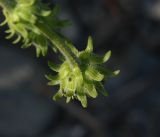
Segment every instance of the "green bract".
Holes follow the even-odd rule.
[[[59,85],[59,91],[54,95],[53,99],[56,100],[62,97],[66,97],[66,103],[70,102],[70,100],[75,99],[79,100],[83,107],[87,107],[87,97],[97,98],[99,92],[107,96],[109,94],[105,90],[101,82],[106,78],[117,75],[120,70],[112,72],[104,67],[104,63],[108,61],[111,55],[111,51],[109,51],[103,56],[99,56],[93,53],[93,42],[90,36],[88,40],[87,47],[84,51],[78,51],[70,41],[59,33],[59,30],[68,24],[68,22],[59,20],[57,17],[59,11],[59,7],[57,5],[52,11],[48,6],[44,4],[39,0],[0,0],[0,5],[3,9],[3,13],[6,19],[1,25],[4,26],[7,22],[9,29],[5,32],[9,34],[6,38],[11,38],[16,35],[17,39],[12,43],[16,43],[20,41],[23,43],[22,48],[26,48],[31,46],[31,45],[35,46],[38,58],[42,54],[43,56],[47,55],[48,47],[50,45],[52,49],[57,50],[61,53],[63,60],[62,64],[58,65],[51,62],[48,63],[50,68],[54,71],[57,72],[57,76],[50,75],[46,75],[46,78],[50,80],[48,84],[52,86]]]

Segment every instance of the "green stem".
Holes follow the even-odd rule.
[[[72,68],[76,66],[78,66],[77,58],[75,56],[72,52],[68,47],[65,42],[65,40],[61,38],[58,34],[48,28],[45,24],[46,23],[40,22],[36,21],[38,22],[35,24],[38,28],[51,42],[60,52],[70,64],[70,65]]]

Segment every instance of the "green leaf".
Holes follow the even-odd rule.
[[[59,83],[58,79],[57,81],[55,80],[53,80],[47,83],[50,87],[51,86],[58,85]]]
[[[91,64],[102,64],[103,62],[103,58],[93,53],[91,53],[89,57],[89,60]]]
[[[60,67],[59,72],[60,79],[63,79],[67,77],[71,71],[70,67],[68,63],[69,62],[67,62],[63,63]]]
[[[99,95],[98,94],[96,90],[94,85],[92,84],[85,84],[84,88],[87,94],[93,98],[95,98]]]
[[[103,63],[107,62],[111,56],[111,51],[109,51],[104,55],[103,59]]]
[[[39,54],[38,52],[38,57],[42,52],[42,54],[44,57],[47,53],[48,49],[48,45],[46,44],[48,44],[46,38],[40,35],[41,36],[36,36],[35,42],[36,44],[36,48],[39,48],[40,52]]]
[[[87,106],[87,99],[86,95],[77,95],[78,100],[79,100],[84,108],[88,107]]]
[[[60,65],[55,64],[50,61],[48,61],[48,65],[53,71],[58,72],[60,68]]]
[[[20,47],[24,49],[30,47],[32,44],[33,43],[28,41],[30,40],[23,40],[23,45]]]
[[[85,75],[90,79],[96,81],[102,81],[104,77],[104,75],[100,73],[99,72],[99,71],[91,67],[88,67],[86,71],[85,70]]]
[[[40,47],[36,46],[36,56],[39,57],[40,57],[41,51]]]
[[[95,64],[100,64],[104,63],[108,61],[111,55],[111,51],[109,51],[102,57],[101,57],[95,54],[94,53],[90,54],[89,61],[90,59],[90,63]]]
[[[55,101],[63,97],[63,94],[61,90],[60,90],[53,96],[53,100],[55,100]]]
[[[6,33],[11,33],[13,31],[9,29],[4,32]]]
[[[48,81],[48,85],[53,86],[54,85],[58,85],[60,82],[58,74],[57,76],[47,75],[45,75],[45,76],[48,80],[52,80],[49,82]]]
[[[74,95],[75,91],[73,90],[66,90],[66,93],[67,97],[72,97]]]
[[[67,103],[69,103],[71,99],[71,97],[67,97],[66,102]]]
[[[47,11],[43,10],[42,12],[41,10],[41,15],[45,17],[50,15],[51,13],[51,11],[49,10]]]
[[[66,44],[71,50],[75,55],[78,55],[79,53],[77,49],[75,48],[73,44],[67,41],[65,41]]]
[[[87,48],[84,50],[89,53],[93,52],[93,41],[91,36],[90,35],[88,39]]]
[[[17,39],[12,42],[14,44],[18,43],[21,39],[21,37],[22,36],[18,35]]]
[[[42,55],[45,56],[46,56],[46,55],[48,51],[48,46],[46,46],[42,48]]]
[[[114,76],[117,76],[120,72],[120,70],[117,70],[113,72]]]
[[[54,76],[50,74],[46,75],[45,74],[45,78],[49,80],[57,80],[58,78],[58,76]]]
[[[108,96],[108,92],[107,92],[102,84],[103,83],[98,82],[95,82],[96,87],[98,91],[102,93],[104,96]]]
[[[13,37],[15,33],[13,32],[12,32],[7,36],[4,38],[9,39]]]
[[[85,51],[81,51],[80,53],[79,51],[79,59],[83,61],[87,61],[90,57],[90,53],[89,53]]]
[[[113,77],[113,76],[117,76],[120,72],[120,70],[112,71],[108,69],[101,66],[95,66],[95,70],[96,68],[100,73],[104,74],[106,78]]]
[[[6,18],[0,25],[1,26],[5,26],[3,25],[7,24],[8,20]]]
[[[69,70],[65,70],[65,68],[62,72],[62,68],[59,72],[59,75],[60,79],[65,79],[69,74]]]

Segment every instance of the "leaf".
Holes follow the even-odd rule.
[[[65,81],[64,79],[60,81],[60,89],[64,91],[65,91],[66,85],[66,79]]]
[[[55,64],[50,61],[48,61],[48,65],[53,71],[58,72],[60,68],[60,65]]]
[[[4,32],[6,33],[11,33],[13,31],[9,29]]]
[[[103,58],[93,53],[91,53],[89,57],[89,60],[91,64],[102,64],[103,62]]]
[[[60,79],[62,79],[66,78],[69,74],[71,70],[69,66],[68,62],[63,63],[60,67],[59,72]]]
[[[114,76],[118,75],[120,72],[120,70],[117,70],[113,72]]]
[[[9,39],[13,37],[15,33],[13,32],[12,32],[7,36],[4,38]]]
[[[52,86],[60,84],[59,83],[58,79],[57,81],[55,80],[53,80],[47,83],[49,84],[47,85]]]
[[[84,108],[88,107],[87,106],[87,99],[86,95],[77,95],[78,100],[79,100]]]
[[[40,46],[39,48],[36,44],[36,56],[39,57],[41,53],[41,51]]]
[[[53,100],[55,100],[55,101],[63,97],[63,94],[61,90],[60,90],[53,96]]]
[[[54,76],[50,74],[46,75],[45,74],[45,78],[49,80],[55,80],[56,79],[57,81],[58,77],[59,76]]]
[[[87,48],[84,50],[89,53],[93,52],[93,41],[91,36],[90,35],[88,39]]]
[[[98,95],[98,94],[96,90],[94,85],[92,84],[85,84],[84,88],[88,95],[92,97],[92,98],[96,98]]]
[[[67,97],[72,97],[74,95],[75,91],[73,90],[65,90],[66,92]]]
[[[107,92],[102,84],[103,83],[98,82],[95,82],[96,87],[98,91],[102,93],[104,96],[108,96],[108,92]]]
[[[109,51],[104,55],[103,59],[103,63],[107,62],[111,56],[111,51]]]
[[[96,81],[102,81],[104,77],[104,75],[100,73],[99,72],[99,71],[91,67],[88,67],[86,71],[85,70],[85,75],[90,79]]]
[[[59,75],[60,79],[65,79],[69,74],[69,70],[65,70],[65,68],[62,72],[62,70],[59,71]]]
[[[66,44],[71,50],[75,55],[78,55],[79,52],[78,51],[71,42],[65,41]]]
[[[17,39],[12,42],[14,44],[18,43],[21,39],[21,37],[22,36],[18,35]]]
[[[48,80],[52,80],[49,82],[48,81],[48,85],[53,86],[54,85],[58,85],[60,82],[58,74],[57,76],[47,75],[45,75],[45,76]]]
[[[5,26],[3,25],[8,24],[6,23],[8,22],[6,18],[0,25],[1,26]]]
[[[38,47],[40,50],[39,56],[42,52],[42,54],[44,57],[47,53],[48,49],[48,45],[46,44],[48,44],[46,38],[40,35],[41,36],[36,36],[35,42],[37,46],[35,47]]]
[[[79,59],[83,61],[88,61],[86,60],[90,59],[90,53],[89,53],[85,51],[81,51],[83,52],[79,52]]]
[[[24,49],[25,48],[27,48],[31,46],[32,44],[32,42],[29,42],[28,38],[26,41],[24,38],[23,43],[24,44],[20,47]]]
[[[93,53],[91,54],[89,59],[90,61],[90,63],[96,64],[100,64],[104,63],[108,61],[111,55],[111,51],[109,51],[102,57],[101,57]]]
[[[52,11],[48,10],[45,11],[44,9],[42,12],[41,10],[41,15],[45,17],[50,15]]]
[[[42,48],[42,52],[41,50],[43,56],[47,56],[46,55],[48,51],[48,46],[46,46]]]
[[[113,76],[117,76],[120,72],[120,70],[112,71],[101,66],[95,66],[95,70],[96,68],[100,73],[104,74],[106,78],[113,77]]]
[[[71,97],[67,97],[66,102],[67,103],[69,103],[71,99]]]

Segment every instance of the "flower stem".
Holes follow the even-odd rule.
[[[73,67],[78,65],[77,59],[76,57],[66,44],[64,39],[63,39],[56,33],[50,29],[44,24],[46,23],[40,22],[36,21],[38,22],[34,25],[37,26],[40,31],[48,38],[51,42],[59,51],[65,58],[69,63],[71,67],[72,69]]]

